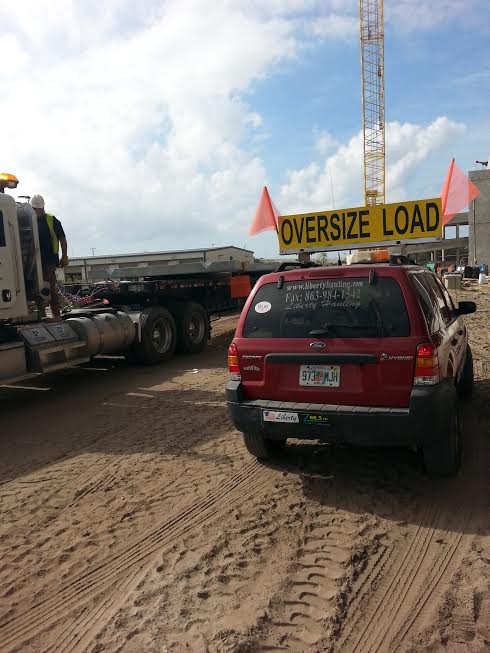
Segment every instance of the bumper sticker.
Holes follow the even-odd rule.
[[[329,418],[325,415],[317,414],[304,413],[300,415],[301,419],[301,423],[306,424],[321,425],[325,426],[330,424]]]

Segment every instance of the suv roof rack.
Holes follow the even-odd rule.
[[[279,265],[275,272],[281,272],[285,271],[289,269],[300,268],[304,268],[321,267],[320,265],[314,262],[309,262],[291,261],[289,262],[285,262]]]

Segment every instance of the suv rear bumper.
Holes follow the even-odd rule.
[[[408,408],[385,408],[320,404],[302,404],[286,402],[244,399],[240,382],[229,381],[226,388],[228,410],[235,427],[240,431],[246,433],[260,432],[268,439],[281,439],[286,437],[306,439],[317,439],[325,442],[372,446],[398,446],[407,447],[418,446],[441,440],[446,430],[448,422],[449,408],[457,400],[455,387],[452,378],[433,386],[413,387]],[[298,416],[298,423],[279,423],[264,421],[263,410],[293,413]],[[328,423],[305,423],[304,418],[308,416],[318,416]]]

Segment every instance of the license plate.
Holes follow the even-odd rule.
[[[340,387],[340,366],[322,366],[322,367],[307,365],[300,366],[299,381],[299,386]]]
[[[275,411],[263,410],[263,417],[264,421],[270,422],[281,423],[299,423],[299,418],[297,413],[288,412],[280,411]]]

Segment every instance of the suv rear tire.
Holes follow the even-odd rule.
[[[468,399],[472,397],[474,382],[474,376],[473,357],[471,349],[469,345],[467,345],[466,357],[463,369],[457,386],[458,396],[462,399]]]
[[[277,440],[267,439],[260,433],[254,432],[256,433],[244,433],[243,436],[245,445],[249,453],[259,459],[267,459],[282,452],[286,444],[286,438]]]
[[[425,469],[429,475],[444,477],[448,477],[457,475],[460,465],[461,459],[461,424],[458,404],[455,404],[452,409],[445,432],[440,440],[433,444],[425,445],[422,450]]]

